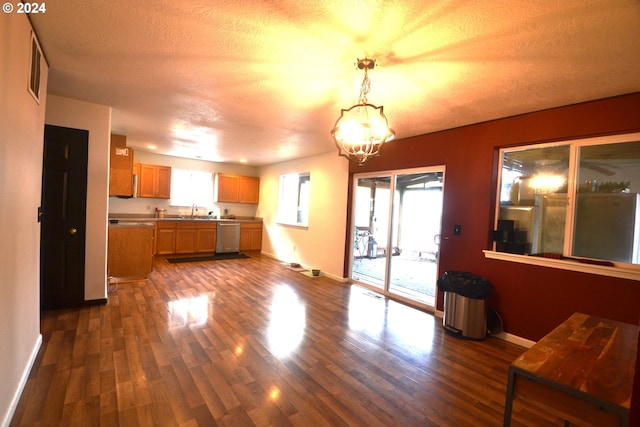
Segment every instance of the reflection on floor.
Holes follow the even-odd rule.
[[[458,339],[445,333],[440,320],[429,314],[380,296],[372,291],[324,277],[310,278],[283,266],[276,260],[253,253],[249,259],[171,264],[161,258],[154,260],[154,270],[144,282],[121,283],[110,295],[105,305],[42,312],[41,329],[43,342],[10,426],[54,427],[59,426],[283,426],[496,426],[502,423],[508,365],[525,349],[495,338],[480,342]],[[532,415],[531,410],[513,410],[517,425],[550,425],[553,419]]]
[[[437,270],[436,259],[432,256],[426,256],[422,254],[403,254],[391,257],[390,291],[429,305],[434,305],[436,292]],[[359,257],[354,260],[352,277],[357,280],[382,288],[384,282],[386,258],[382,257],[373,258]]]

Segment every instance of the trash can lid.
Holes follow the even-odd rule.
[[[453,292],[466,297],[474,299],[482,299],[486,298],[491,288],[490,282],[486,279],[480,276],[464,271],[446,271],[443,275],[437,282],[438,288],[444,292]]]

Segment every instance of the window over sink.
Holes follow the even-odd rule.
[[[501,149],[499,155],[498,203],[493,234],[495,252],[529,255],[625,268],[636,268],[640,261],[640,133],[628,134]]]
[[[203,171],[187,170],[171,168],[171,206],[190,207],[194,205],[202,207],[211,207],[214,205],[213,198],[213,177],[212,173]]]

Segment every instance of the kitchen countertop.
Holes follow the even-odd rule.
[[[189,216],[184,217],[174,216],[167,216],[163,218],[158,218],[133,214],[111,214],[109,218],[110,225],[128,224],[137,223],[149,223],[152,227],[156,222],[171,221],[190,221],[201,222],[205,221],[218,222],[225,222],[229,221],[240,222],[263,222],[262,218],[250,217],[225,217],[219,218],[204,216],[192,218]],[[115,223],[111,222],[113,221],[118,221]]]
[[[155,227],[155,223],[150,221],[130,220],[132,221],[115,222],[115,223],[110,220],[109,225],[111,227],[118,227],[141,228],[150,228]]]

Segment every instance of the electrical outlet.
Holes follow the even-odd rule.
[[[457,224],[455,226],[454,224],[454,229],[453,234],[456,235],[461,235],[461,225]]]

